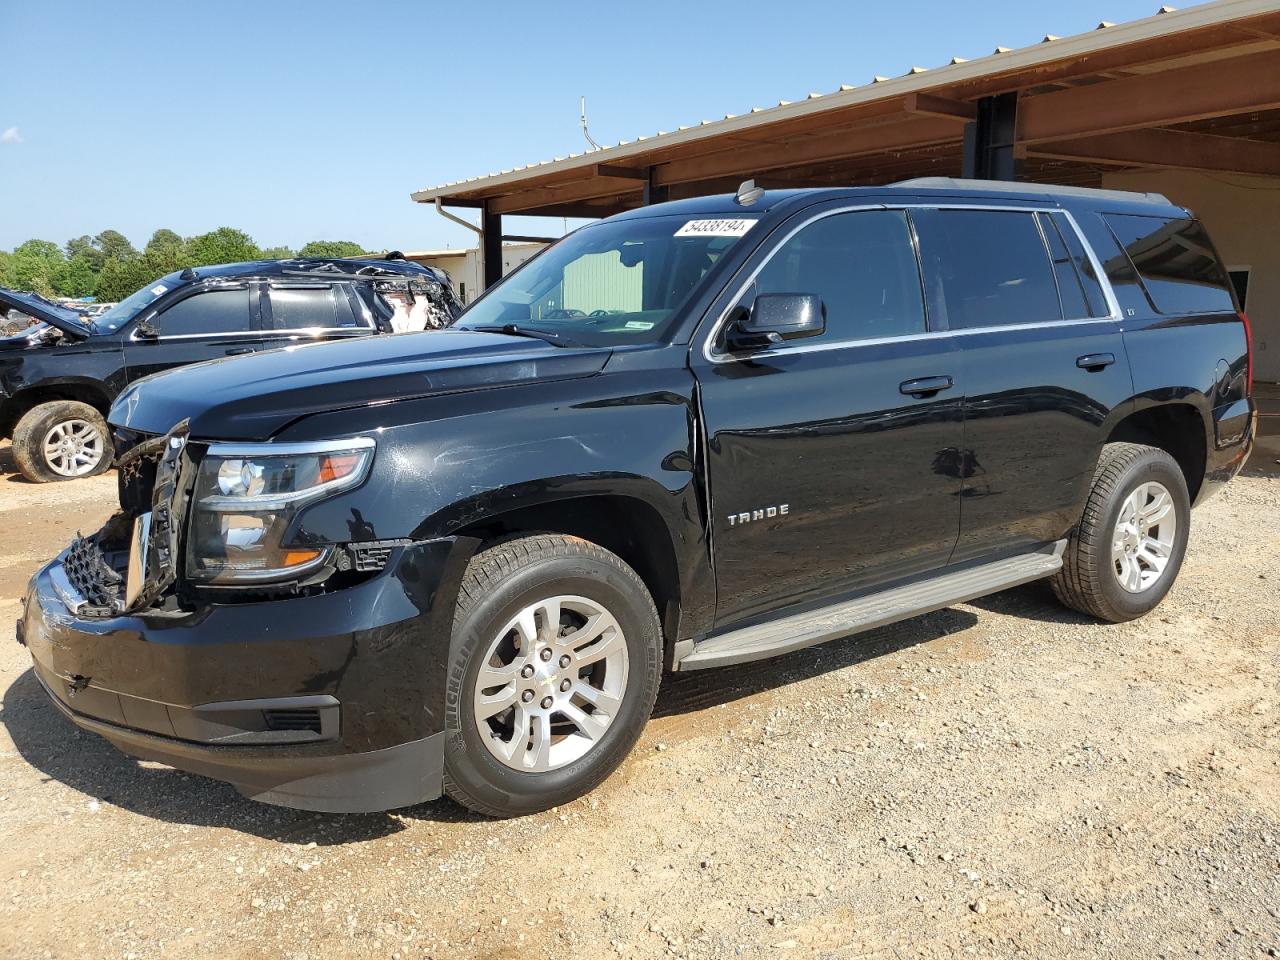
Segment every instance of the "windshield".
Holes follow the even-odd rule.
[[[500,328],[508,326],[554,334],[566,343],[606,346],[657,341],[705,274],[755,224],[755,219],[726,217],[692,220],[685,217],[664,216],[604,222],[587,226],[564,238],[497,286],[460,317],[456,329]]]
[[[95,330],[101,333],[116,331],[140,312],[169,290],[174,288],[175,284],[165,282],[167,278],[163,277],[144,287],[118,303],[113,307],[91,321]]]

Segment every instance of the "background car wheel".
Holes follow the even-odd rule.
[[[630,752],[652,710],[661,674],[661,633],[654,603],[639,576],[614,553],[575,537],[547,534],[506,541],[475,555],[466,571],[455,615],[446,701],[445,792],[458,802],[488,816],[506,817],[532,813],[573,800],[600,784]]]
[[[114,452],[109,430],[104,418],[96,409],[82,402],[59,400],[36,405],[19,419],[14,430],[12,442],[14,456],[22,476],[33,482],[47,482],[67,480],[96,475],[105,472],[112,464]]]
[[[1070,538],[1062,569],[1051,582],[1060,601],[1072,608],[1110,622],[1122,622],[1144,615],[1160,603],[1176,579],[1186,550],[1190,523],[1190,503],[1184,476],[1174,459],[1162,449],[1130,443],[1105,444],[1081,521]]]

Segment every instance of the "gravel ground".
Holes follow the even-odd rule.
[[[1060,609],[1040,583],[768,663],[667,678],[653,720],[631,760],[592,796],[541,815],[504,823],[480,820],[443,801],[382,815],[314,815],[254,804],[215,782],[127,759],[94,735],[79,733],[45,701],[17,644],[0,644],[0,879],[0,956],[15,957],[423,958],[642,957],[1262,957],[1280,953],[1280,477],[1253,471],[1195,513],[1191,552],[1174,593],[1153,616],[1124,626],[1100,625]],[[111,477],[39,488],[0,476],[0,621],[12,623],[27,576],[80,529],[93,529],[113,509]],[[0,446],[0,471],[13,469]]]

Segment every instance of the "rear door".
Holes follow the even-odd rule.
[[[356,295],[350,283],[335,281],[275,281],[263,284],[263,324],[264,341],[268,349],[302,343],[366,336],[374,332],[373,319],[367,307]]]
[[[764,246],[747,266],[751,281],[727,291],[712,311],[721,318],[765,293],[816,293],[823,301],[828,326],[822,336],[729,355],[713,335],[692,355],[706,434],[706,467],[710,490],[712,547],[717,585],[718,627],[785,605],[826,598],[946,566],[959,530],[961,417],[959,358],[951,335],[931,333],[927,325],[917,259],[905,210],[832,210],[779,230],[785,238]],[[933,378],[937,389],[911,391],[912,383]]]
[[[146,312],[125,339],[125,356],[129,381],[185,364],[251,353],[262,349],[256,293],[248,282],[232,282],[197,288],[179,298],[166,301],[156,313]],[[148,325],[155,331],[152,336],[139,329]]]
[[[1087,253],[1070,217],[1061,211],[961,207],[913,210],[932,318],[954,333],[961,350],[964,400],[964,489],[960,536],[952,562],[1017,552],[1060,539],[1077,521],[1103,440],[1102,427],[1111,410],[1133,394],[1115,305],[1098,280],[1099,267]]]

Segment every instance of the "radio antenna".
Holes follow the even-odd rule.
[[[585,96],[580,97],[580,121],[582,132],[588,144],[590,149],[597,150],[602,149],[600,145],[593,139],[589,133],[585,102]]]

